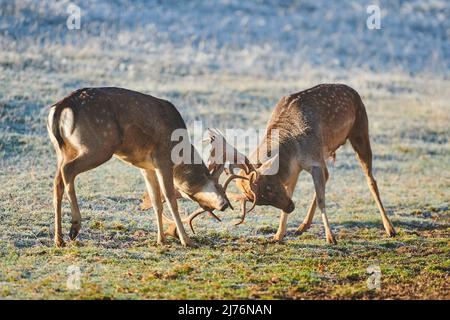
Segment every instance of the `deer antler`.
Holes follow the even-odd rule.
[[[226,192],[227,188],[229,184],[232,180],[237,179],[249,180],[249,178],[239,175],[237,175],[233,173],[233,174],[230,175],[225,182],[223,186],[224,191]]]
[[[212,210],[206,210],[202,208],[199,208],[189,215],[187,218],[183,219],[182,220],[183,223],[188,223],[192,232],[195,234],[195,231],[193,227],[193,221],[196,217],[205,212],[209,212],[207,213],[218,221],[221,222],[221,220],[217,215],[212,212]],[[170,224],[175,224],[175,222],[174,221],[163,214],[163,219],[167,222],[172,223]]]
[[[205,212],[206,212],[215,219],[220,222],[223,221],[215,214],[214,214],[212,210],[207,210],[200,208],[191,213],[187,218],[181,220],[184,223],[188,223],[191,230],[195,235],[195,231],[193,227],[193,220],[200,215]],[[250,187],[250,191],[253,196],[253,201],[252,206],[247,212],[246,205],[247,199],[241,199],[242,207],[242,215],[241,220],[234,225],[239,225],[243,223],[245,219],[247,213],[251,212],[255,208],[256,204],[256,195]],[[249,180],[251,185],[254,179],[254,175],[251,176],[250,179],[246,177],[234,174],[231,174],[227,179],[223,186],[225,192],[230,182],[235,179],[240,179]],[[174,221],[163,214],[163,219],[172,224],[173,226]],[[175,235],[176,230],[174,228],[171,230],[171,234]]]
[[[221,222],[221,220],[218,216],[214,214],[212,210],[205,210],[201,208],[199,209],[198,209],[189,215],[187,219],[184,221],[187,221],[190,227],[192,232],[195,234],[195,233],[192,222],[196,217],[205,212],[208,212],[210,216],[214,217],[217,221]]]
[[[204,141],[209,142],[212,146],[209,157],[208,162],[208,169],[220,175],[224,169],[228,173],[236,168],[242,169],[246,174],[250,174],[250,172],[256,170],[249,160],[245,155],[240,152],[234,147],[228,143],[222,133],[217,129],[210,129],[209,127],[208,131],[209,139],[205,139]],[[225,168],[225,163],[229,161],[229,168]]]
[[[238,225],[244,222],[246,214],[254,209],[256,205],[256,195],[252,188],[253,181],[255,180],[256,175],[251,172],[257,172],[255,167],[250,162],[248,158],[228,143],[220,131],[216,129],[208,129],[209,139],[203,140],[209,142],[212,146],[208,162],[208,167],[211,173],[217,182],[224,171],[229,176],[223,185],[225,193],[230,182],[235,179],[241,179],[250,181],[250,192],[253,198],[252,201],[252,207],[247,212],[246,207],[246,203],[249,199],[241,199],[242,205],[242,218],[240,222],[235,225]],[[250,178],[240,175],[234,173],[234,168],[238,168],[244,171],[247,176],[251,174]],[[232,159],[233,163],[227,162],[228,166],[225,165],[225,161]],[[231,210],[233,208],[230,203]]]
[[[256,200],[257,200],[255,192],[252,189],[252,185],[254,180],[255,175],[252,175],[249,180],[248,178],[246,179],[250,181],[250,186],[249,190],[253,197],[252,206],[247,212],[246,208],[246,204],[248,200],[244,198],[241,201],[242,214],[241,219],[238,223],[235,224],[236,226],[241,224],[245,221],[246,215],[246,214],[250,212],[255,208],[256,204]]]
[[[244,222],[246,215],[247,211],[246,213],[246,206],[247,200],[245,199],[244,198],[241,202],[242,213],[241,220],[235,224],[236,226],[242,224]]]
[[[246,209],[246,205],[247,199],[245,199],[245,198],[241,200],[242,206],[241,204],[242,211],[242,215],[241,220],[237,223],[234,225],[239,225],[243,223],[245,219],[246,215],[246,213],[250,212],[255,208],[256,204],[256,195],[252,189],[251,188],[251,183],[252,185],[254,179],[254,175],[252,175],[250,179],[246,177],[234,174],[231,174],[227,179],[224,185],[225,192],[230,182],[235,179],[242,179],[250,181],[250,191],[253,197],[252,206],[248,212]]]

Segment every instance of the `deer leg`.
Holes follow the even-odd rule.
[[[70,240],[74,240],[77,236],[81,228],[81,216],[77,200],[75,189],[75,183],[74,185],[76,174],[70,165],[72,163],[68,163],[68,165],[64,165],[62,170],[63,172],[63,179],[65,187],[66,192],[68,197],[71,208],[72,218],[71,223],[71,227],[69,235]]]
[[[311,203],[307,214],[304,220],[297,229],[296,231],[299,235],[306,231],[310,228],[315,213],[317,201],[317,198],[315,194]]]
[[[316,193],[317,205],[321,211],[323,223],[325,228],[326,239],[328,243],[333,244],[337,243],[332,233],[328,220],[326,213],[325,206],[325,192],[326,178],[325,171],[323,167],[313,166],[311,172],[313,179]]]
[[[370,190],[379,210],[382,219],[383,225],[387,234],[392,237],[396,235],[396,232],[392,224],[387,216],[384,208],[380,198],[379,192],[376,181],[371,173],[367,176],[367,182],[369,186]]]
[[[152,170],[147,170],[141,169],[141,172],[144,177],[145,182],[148,192],[149,197],[152,204],[153,209],[156,216],[157,224],[157,243],[161,245],[165,243],[166,239],[163,228],[163,216],[162,218],[163,210],[163,205],[161,197],[161,193],[158,181],[155,172]]]
[[[168,206],[171,212],[176,225],[177,231],[182,245],[187,246],[193,246],[192,242],[189,238],[185,230],[183,225],[178,211],[177,200],[175,194],[175,190],[173,182],[173,178],[172,167],[167,169],[157,169],[156,173],[160,186],[162,190]]]
[[[63,238],[62,232],[61,213],[62,200],[64,191],[64,186],[61,169],[61,164],[59,164],[57,169],[56,174],[54,181],[54,190],[53,194],[54,210],[55,214],[54,221],[55,231],[54,238],[54,242],[57,247],[63,247],[65,244]]]
[[[279,223],[279,226],[276,234],[274,235],[273,240],[278,242],[282,242],[286,233],[287,226],[287,222],[288,214],[282,210]]]
[[[317,204],[317,198],[316,194],[315,194],[309,208],[307,215],[304,220],[301,224],[297,229],[296,232],[300,234],[307,231],[310,227],[312,223],[314,215],[316,210]],[[324,169],[326,182],[327,180],[328,182],[329,174],[327,168],[325,167]]]
[[[143,210],[146,210],[152,208],[152,203],[149,197],[148,192],[146,192],[142,195],[141,200],[142,202],[140,207],[142,211]],[[176,197],[177,199],[182,198],[182,196],[178,190],[175,190]],[[163,203],[165,202],[165,200],[162,196],[161,198]]]
[[[357,155],[367,180],[368,185],[372,195],[376,203],[380,213],[382,219],[383,225],[387,234],[392,237],[396,235],[395,230],[386,213],[384,207],[382,203],[376,181],[372,173],[372,153],[369,139],[368,134],[363,136],[353,137],[350,138],[351,143]]]
[[[96,167],[107,161],[112,157],[112,153],[108,154],[102,153],[97,154],[95,153],[86,152],[79,155],[74,159],[63,164],[62,169],[62,177],[67,195],[70,203],[72,216],[71,227],[69,237],[72,241],[76,238],[81,228],[81,216],[77,200],[75,189],[75,179],[77,175],[81,173]]]
[[[282,210],[279,222],[279,226],[277,232],[274,236],[273,240],[276,241],[281,242],[286,234],[288,214]],[[292,175],[291,179],[288,183],[286,187],[287,192],[290,198],[291,197],[292,197],[298,178],[300,172],[299,170],[296,174]]]

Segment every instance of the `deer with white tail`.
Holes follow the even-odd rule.
[[[81,229],[81,216],[75,191],[75,177],[81,173],[99,166],[114,156],[140,169],[156,214],[158,230],[157,242],[161,244],[165,242],[165,234],[163,228],[163,211],[162,196],[164,197],[174,220],[166,218],[173,226],[183,245],[188,246],[193,245],[185,231],[178,211],[177,194],[197,202],[201,208],[188,217],[189,223],[202,212],[216,210],[224,211],[229,205],[224,189],[210,173],[203,162],[190,159],[186,162],[177,163],[173,161],[171,153],[177,142],[172,140],[172,133],[176,130],[186,130],[186,125],[176,108],[168,101],[137,92],[119,88],[85,88],[74,92],[51,107],[48,118],[47,130],[57,155],[57,169],[54,181],[55,245],[64,246],[61,217],[61,203],[65,189],[70,203],[72,216],[69,238],[74,241]],[[187,147],[193,156],[197,154],[190,142]]]
[[[295,188],[300,172],[304,170],[311,174],[315,190],[315,194],[306,217],[297,230],[299,234],[306,231],[311,225],[317,205],[321,212],[327,243],[337,244],[330,227],[325,204],[325,188],[329,175],[326,164],[327,158],[335,158],[335,151],[349,140],[358,157],[367,180],[369,188],[378,207],[386,233],[393,237],[396,233],[385,211],[372,170],[372,152],[370,143],[368,119],[364,105],[359,95],[354,89],[342,84],[322,84],[307,90],[283,97],[277,104],[268,123],[264,138],[249,159],[245,158],[239,165],[241,169],[238,175],[231,172],[230,178],[237,178],[236,183],[242,194],[238,197],[242,202],[242,222],[247,212],[246,202],[251,201],[253,205],[249,212],[257,205],[272,205],[282,210],[279,227],[274,239],[281,242],[286,234],[288,214],[295,209],[291,198]],[[212,161],[212,166],[217,166],[217,170],[222,170],[217,163],[224,163],[236,158],[237,149],[222,146],[229,146],[219,131],[210,130],[210,140],[215,150],[225,150],[221,154],[225,158]],[[273,174],[267,174],[276,159],[278,170]],[[271,141],[273,129],[278,131],[278,141]]]

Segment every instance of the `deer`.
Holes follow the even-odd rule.
[[[243,168],[248,174],[250,164],[247,159],[234,148],[228,144],[225,143],[222,149],[216,148],[211,148],[207,166],[210,173],[216,184],[218,184],[221,175],[224,171],[228,176],[236,168]],[[210,210],[200,208],[183,221],[188,223],[192,232],[196,234],[193,225],[193,220],[203,212],[208,212],[210,216],[220,222],[223,221]],[[165,234],[175,238],[179,238],[175,223],[171,220],[163,216],[163,222],[169,224],[169,226]],[[145,210],[155,207],[147,191],[141,196],[141,210]],[[246,179],[245,177],[234,174],[231,174],[222,186],[225,193],[231,181],[235,179]],[[203,140],[203,142],[210,143],[214,140],[213,131],[209,128],[209,138]],[[225,162],[225,156],[231,154],[232,151],[234,155],[233,163]],[[180,191],[175,186],[175,197],[178,199],[183,197]],[[242,198],[231,193],[234,200],[239,200]],[[239,163],[240,159],[244,159],[244,164]],[[234,209],[229,201],[229,206],[233,211]],[[164,198],[161,199],[164,203]]]
[[[386,213],[380,197],[380,193],[372,171],[372,152],[370,143],[368,119],[365,107],[359,94],[349,86],[342,84],[321,84],[309,89],[283,97],[277,103],[268,122],[264,137],[250,157],[241,161],[239,174],[229,173],[232,179],[237,178],[236,184],[241,193],[237,198],[242,201],[242,218],[238,224],[243,222],[247,213],[254,209],[255,205],[270,205],[282,210],[277,231],[273,238],[276,241],[281,242],[286,234],[288,216],[295,208],[292,197],[300,173],[304,170],[312,176],[315,194],[305,218],[296,231],[301,234],[310,228],[317,206],[320,210],[325,231],[326,241],[331,244],[337,243],[330,227],[325,204],[325,188],[329,175],[326,160],[330,158],[335,159],[337,149],[349,140],[358,158],[367,181],[369,188],[379,210],[384,228],[388,236],[394,237],[396,232]],[[210,143],[220,141],[219,146],[213,144],[213,148],[223,148],[222,154],[228,159],[234,159],[239,151],[229,146],[221,133],[216,130],[210,130]],[[278,171],[274,174],[266,174],[275,163],[277,159]],[[252,207],[247,212],[246,201],[253,202]],[[275,129],[279,133],[275,142],[272,133]],[[215,160],[210,164],[220,170],[218,166],[219,161]]]
[[[223,211],[229,207],[230,203],[223,188],[208,170],[203,161],[189,161],[177,163],[172,160],[171,151],[177,143],[171,139],[172,133],[178,129],[186,131],[186,124],[175,106],[168,101],[145,94],[121,88],[104,87],[102,88],[84,88],[75,91],[50,107],[47,123],[47,130],[57,156],[57,168],[54,180],[53,194],[55,231],[54,242],[57,247],[65,246],[62,233],[61,213],[62,199],[65,192],[69,201],[71,210],[71,228],[69,234],[70,240],[75,240],[81,230],[81,216],[75,189],[75,179],[79,174],[97,167],[110,160],[113,156],[139,169],[144,179],[148,194],[153,205],[157,223],[157,244],[163,244],[167,241],[163,228],[163,222],[171,222],[183,246],[192,246],[193,244],[183,227],[183,221],[191,224],[193,219],[202,212]],[[198,203],[200,207],[186,219],[180,218],[177,202],[178,194]],[[165,199],[173,220],[163,215],[163,199]],[[190,141],[187,148],[191,148],[192,156],[198,155]]]

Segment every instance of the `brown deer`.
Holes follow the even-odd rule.
[[[120,88],[86,88],[75,91],[51,107],[49,112],[47,128],[56,152],[58,164],[54,184],[55,242],[57,246],[64,246],[61,223],[61,203],[65,189],[71,206],[72,222],[69,236],[71,240],[77,238],[81,225],[81,217],[75,190],[75,177],[81,173],[99,166],[114,156],[140,169],[156,214],[158,229],[157,241],[160,245],[165,242],[165,235],[163,231],[163,208],[161,194],[165,198],[182,244],[189,247],[192,243],[185,231],[178,210],[175,188],[184,196],[195,201],[201,206],[201,210],[194,213],[186,220],[190,223],[195,216],[204,211],[219,210],[224,211],[230,204],[223,189],[210,174],[204,163],[173,163],[170,152],[177,142],[171,140],[172,133],[178,129],[186,130],[186,125],[178,111],[170,102],[148,95]],[[196,152],[193,146],[189,143],[193,156]]]
[[[349,139],[359,159],[371,192],[379,209],[386,233],[390,236],[395,236],[395,231],[387,216],[381,200],[377,185],[372,173],[372,154],[369,137],[367,114],[363,103],[359,95],[354,89],[342,84],[322,84],[306,90],[284,97],[278,102],[268,123],[264,139],[246,163],[252,163],[250,172],[241,169],[239,175],[245,178],[236,181],[238,188],[243,192],[242,196],[243,220],[246,213],[245,201],[252,201],[254,205],[271,205],[282,209],[278,230],[273,239],[281,242],[286,233],[287,215],[295,209],[291,198],[294,191],[300,172],[304,170],[310,173],[313,179],[315,190],[315,195],[306,217],[297,230],[300,234],[310,227],[317,205],[321,211],[327,243],[336,243],[327,218],[325,204],[325,186],[329,176],[326,164],[326,158],[334,158],[336,150]],[[274,154],[278,154],[279,168],[278,172],[272,176],[264,174],[271,161],[268,157],[266,148]],[[222,139],[225,144],[225,138],[217,132],[211,131],[212,140]],[[274,130],[278,130],[278,141],[272,142],[270,133]],[[227,155],[228,159],[235,155]]]

